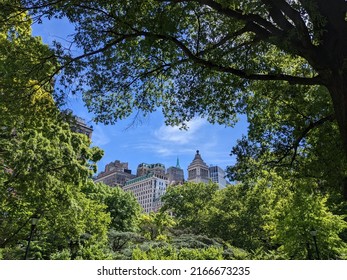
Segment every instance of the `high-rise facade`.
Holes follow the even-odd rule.
[[[179,159],[177,157],[177,161],[176,166],[169,167],[166,174],[168,178],[170,185],[176,185],[183,184],[184,180],[184,173],[183,168],[182,170],[179,163]]]
[[[91,139],[93,130],[93,127],[89,125],[87,125],[85,120],[79,117],[75,116],[74,119],[73,123],[71,125],[73,131],[87,135],[89,139]]]
[[[156,174],[152,173],[148,173],[148,174],[140,176],[126,182],[125,186],[123,188],[124,191],[128,191],[132,192],[139,203],[142,207],[144,212],[147,213],[153,212],[157,212],[162,205],[161,197],[164,195],[169,184],[168,178],[164,175]]]
[[[160,163],[150,164],[145,163],[141,163],[140,165],[139,163],[137,170],[137,174],[135,174],[139,177],[140,176],[146,175],[151,173],[161,175],[165,175],[165,170],[166,172],[165,165],[164,165]]]
[[[226,175],[224,170],[221,167],[217,166],[210,166],[209,169],[209,176],[212,182],[213,182],[219,185],[219,188],[225,188],[227,184],[227,182],[225,178]]]
[[[61,111],[61,115],[65,121],[66,120],[70,125],[71,131],[87,135],[89,139],[91,139],[93,131],[93,127],[91,125],[87,125],[86,121],[82,118],[74,115],[73,114],[72,110],[68,109],[66,110]]]
[[[208,183],[210,179],[209,178],[209,169],[207,165],[202,159],[201,155],[200,154],[198,149],[194,158],[190,165],[188,167],[188,181],[200,183]]]
[[[191,163],[188,167],[188,181],[200,183],[207,183],[211,181],[217,184],[218,184],[219,188],[225,188],[227,184],[227,182],[225,178],[225,171],[221,168],[218,166],[212,166],[208,167],[206,163],[203,160],[199,151],[196,151],[196,155]]]
[[[112,187],[116,186],[120,186],[120,187],[124,186],[127,181],[136,177],[135,175],[131,174],[131,170],[128,169],[128,163],[126,162],[120,162],[119,160],[115,160],[115,161],[110,163],[105,166],[105,170],[97,175],[96,179],[93,181],[98,182],[102,182]]]

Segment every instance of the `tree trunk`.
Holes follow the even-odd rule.
[[[347,161],[347,73],[338,73],[334,75],[329,86],[328,87],[333,103],[334,110],[340,133],[343,145],[344,150],[343,152]],[[347,177],[345,177],[343,181],[342,189],[342,193],[345,200],[347,200]]]

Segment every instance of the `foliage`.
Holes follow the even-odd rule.
[[[252,187],[241,185],[231,185],[219,191],[217,186],[213,184],[191,183],[190,182],[178,187],[170,188],[163,197],[164,205],[161,211],[167,211],[172,212],[177,221],[176,229],[197,234],[205,234],[211,237],[218,238],[229,242],[234,246],[248,250],[254,250],[262,246],[268,246],[263,228],[268,219],[268,212],[272,205],[271,194],[264,178],[264,182]]]
[[[110,226],[113,230],[118,231],[134,231],[137,229],[141,208],[135,197],[129,192],[124,192],[121,188],[117,187],[112,188],[102,183],[91,183],[83,185],[83,192],[86,193],[89,198],[104,204],[107,206],[106,211],[110,214],[111,218],[111,222]]]
[[[108,236],[109,246],[112,251],[115,252],[121,251],[130,247],[135,244],[143,243],[143,242],[147,240],[143,235],[137,233],[131,232],[120,232],[116,231],[112,228],[109,232]]]
[[[295,182],[295,191],[292,193],[288,192],[286,197],[280,197],[275,209],[273,213],[276,217],[276,222],[271,230],[273,235],[271,237],[275,243],[282,244],[279,249],[294,259],[306,259],[310,257],[318,258],[316,250],[320,251],[319,256],[322,259],[334,259],[343,257],[347,248],[347,244],[341,239],[339,235],[343,230],[347,228],[347,223],[343,220],[344,216],[334,215],[329,209],[327,205],[327,196],[324,196],[317,192],[317,186],[314,181],[306,181],[302,180]],[[315,247],[312,231],[317,231],[317,249]]]
[[[44,79],[49,80],[53,71],[54,62],[52,52],[42,44],[40,39],[31,36],[30,22],[26,13],[18,12],[5,15],[13,19],[0,28],[0,47],[3,51],[0,62],[1,79],[0,128],[0,247],[4,249],[3,258],[19,259],[23,257],[31,227],[32,216],[40,219],[33,231],[30,258],[46,259],[64,249],[72,250],[71,245],[82,246],[87,250],[105,242],[110,218],[106,210],[106,206],[90,199],[81,191],[83,185],[91,183],[91,176],[95,168],[95,161],[101,158],[102,151],[95,147],[90,149],[90,140],[84,135],[72,132],[68,123],[64,122],[51,94],[51,86],[41,84]],[[1,10],[2,16],[9,11]],[[42,66],[42,57],[47,58]]]
[[[67,87],[77,80],[76,91],[82,91],[86,103],[90,110],[96,113],[98,122],[113,123],[118,119],[128,117],[134,109],[148,113],[159,107],[163,110],[168,124],[184,124],[196,115],[205,116],[210,121],[230,125],[236,121],[236,115],[249,107],[246,99],[255,97],[254,101],[261,104],[269,98],[276,102],[282,98],[286,99],[285,90],[278,90],[278,98],[273,98],[272,91],[267,90],[267,81],[278,82],[277,87],[292,85],[303,85],[310,91],[308,103],[318,107],[324,112],[333,109],[334,115],[330,118],[337,122],[346,156],[347,150],[346,70],[347,28],[346,16],[347,6],[345,1],[337,0],[331,5],[322,0],[302,1],[231,1],[213,0],[199,1],[191,0],[177,1],[173,0],[161,1],[146,0],[126,1],[99,1],[95,3],[43,0],[21,2],[40,21],[43,16],[54,17],[65,17],[75,26],[74,45],[84,51],[80,56],[73,56],[72,52],[57,44],[56,53],[64,69],[63,81]],[[320,103],[319,99],[326,94],[322,91],[309,90],[311,86],[322,86],[329,91],[329,103]],[[261,94],[253,95],[252,80],[264,85]],[[292,131],[285,131],[285,135],[291,136]],[[307,115],[313,120],[315,115]]]
[[[31,36],[31,27],[32,22],[27,13],[18,11],[12,11],[6,9],[1,9],[0,18],[0,51],[1,55],[0,62],[0,70],[1,76],[0,87],[1,101],[0,105],[1,113],[1,124],[12,128],[21,123],[24,117],[29,124],[36,114],[42,117],[42,114],[49,115],[50,110],[54,110],[53,101],[51,95],[51,84],[49,83],[55,67],[57,63],[54,57],[52,50],[42,43],[41,38]],[[7,4],[11,1],[2,1],[1,5]]]
[[[67,249],[62,249],[64,250],[51,254],[50,259],[53,260],[71,260],[71,255],[69,250]]]
[[[26,128],[16,128],[16,137],[9,137],[3,149],[3,161],[10,171],[2,173],[3,181],[1,185],[1,226],[0,233],[2,245],[15,244],[17,240],[25,239],[30,227],[31,216],[35,215],[40,218],[36,234],[44,242],[48,242],[54,247],[67,246],[69,241],[79,239],[82,234],[88,232],[96,238],[105,238],[109,221],[109,217],[105,210],[105,206],[87,198],[81,191],[81,186],[90,180],[91,171],[88,162],[88,154],[93,153],[88,150],[89,142],[81,135],[71,133],[68,126],[61,126],[53,123],[46,119],[43,123],[44,127]]]
[[[205,233],[205,228],[206,210],[218,188],[216,184],[211,183],[207,184],[203,183],[199,183],[186,182],[183,185],[169,188],[165,195],[162,198],[164,205],[161,210],[171,212],[177,220],[178,227],[186,229],[194,233]]]
[[[334,214],[327,204],[328,196],[320,194],[318,186],[314,180],[299,178],[286,179],[273,172],[269,173],[264,171],[261,177],[248,181],[247,185],[239,189],[241,196],[233,196],[236,201],[229,203],[229,207],[235,205],[240,205],[234,213],[230,207],[225,213],[225,219],[222,211],[221,216],[215,217],[211,214],[211,220],[220,218],[222,228],[229,232],[231,237],[230,243],[236,246],[247,249],[251,252],[250,258],[268,257],[292,259],[305,259],[314,257],[315,247],[310,231],[317,230],[317,244],[321,259],[335,259],[344,258],[347,243],[341,238],[340,234],[347,226],[344,215]]]
[[[210,204],[210,208],[208,214],[205,219],[207,231],[210,236],[217,236],[237,247],[247,250],[254,250],[260,247],[264,247],[264,250],[271,248],[264,231],[264,227],[269,219],[268,215],[271,210],[272,202],[272,194],[265,182],[259,182],[259,184],[253,186],[237,185],[228,187],[218,192]]]
[[[268,82],[267,84],[261,83],[253,83],[254,96],[247,100],[248,107],[246,113],[249,122],[248,135],[239,141],[232,151],[237,158],[236,164],[228,169],[230,180],[244,181],[261,175],[261,170],[275,170],[284,177],[290,178],[294,175],[303,178],[315,178],[319,183],[319,187],[321,192],[330,194],[335,201],[341,201],[342,190],[346,167],[346,160],[341,150],[343,149],[337,126],[333,119],[333,109],[327,91],[321,87],[314,88],[285,86]],[[318,93],[313,102],[312,95]],[[267,89],[266,96],[262,93]],[[260,104],[259,99],[263,100]]]
[[[139,221],[139,230],[142,235],[149,240],[167,240],[170,230],[175,224],[174,220],[169,214],[165,212],[160,212],[156,213],[152,212],[148,214],[142,214]]]
[[[167,260],[206,260],[237,259],[247,259],[248,253],[241,249],[233,247],[220,240],[201,235],[187,234],[181,235],[172,235],[169,241],[164,241],[160,240],[147,242],[136,245],[132,250],[132,259]]]
[[[326,236],[321,246],[329,249],[325,254],[324,258],[339,258],[343,252],[346,240],[345,236],[346,230],[342,219],[346,217],[346,205],[342,196],[346,166],[346,160],[342,152],[342,143],[339,137],[338,127],[333,120],[333,109],[327,92],[323,87],[310,88],[299,86],[295,88],[268,82],[267,84],[261,83],[253,83],[254,97],[249,98],[247,102],[248,106],[246,113],[250,123],[247,137],[240,140],[231,153],[237,156],[237,163],[229,169],[229,174],[232,180],[242,180],[243,184],[254,189],[254,185],[258,186],[261,181],[272,182],[272,195],[264,204],[271,203],[271,198],[282,202],[286,207],[273,205],[268,212],[278,216],[274,219],[284,228],[283,222],[293,230],[289,233],[282,228],[282,241],[273,239],[274,243],[283,244],[282,251],[292,258],[306,258],[313,255],[314,247],[309,233],[312,222],[301,217],[309,217],[313,220],[320,219],[321,235]],[[313,102],[312,92],[318,93]],[[299,220],[300,224],[289,224]],[[263,101],[259,103],[259,93]],[[292,208],[300,202],[300,207]],[[266,96],[262,93],[268,89]],[[270,223],[273,216],[269,215]],[[292,212],[293,216],[287,215]]]
[[[301,178],[293,179],[287,179],[274,172],[263,171],[258,173],[258,177],[248,180],[241,184],[233,185],[221,190],[215,191],[209,199],[204,204],[203,210],[182,212],[188,203],[183,194],[184,186],[170,189],[164,199],[165,203],[163,209],[179,213],[177,217],[177,225],[171,233],[183,234],[178,231],[201,232],[212,238],[217,238],[236,247],[246,250],[245,259],[304,259],[311,258],[314,254],[314,246],[312,237],[310,233],[313,228],[318,230],[317,245],[320,251],[320,257],[324,259],[332,259],[345,258],[346,242],[339,236],[346,228],[346,223],[343,215],[334,214],[328,206],[328,197],[321,194],[315,181]],[[170,238],[170,243],[180,249],[180,238]],[[199,246],[196,239],[187,242],[198,248],[205,248]],[[199,184],[189,183],[191,187],[200,188]],[[200,195],[196,195],[198,202]],[[212,242],[209,246],[215,246]]]
[[[176,249],[170,245],[163,247],[151,248],[147,251],[142,251],[138,248],[133,249],[133,259],[136,260],[223,260],[223,248],[210,247],[202,249],[183,248],[179,250]]]
[[[174,235],[174,236],[171,240],[171,244],[178,248],[192,248],[199,249],[211,247],[221,247],[225,248],[229,246],[222,240],[218,238],[211,238],[207,236],[203,235],[187,234],[182,234],[181,233]]]

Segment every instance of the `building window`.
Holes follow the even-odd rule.
[[[196,169],[191,169],[193,170],[189,170],[189,175],[188,173],[189,177],[189,178],[193,178],[196,177],[197,171],[196,173]]]

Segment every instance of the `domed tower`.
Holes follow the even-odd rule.
[[[207,165],[202,159],[201,155],[200,154],[198,149],[194,158],[190,165],[188,167],[188,181],[196,182],[199,183],[199,182],[208,183],[209,181],[209,169]]]

